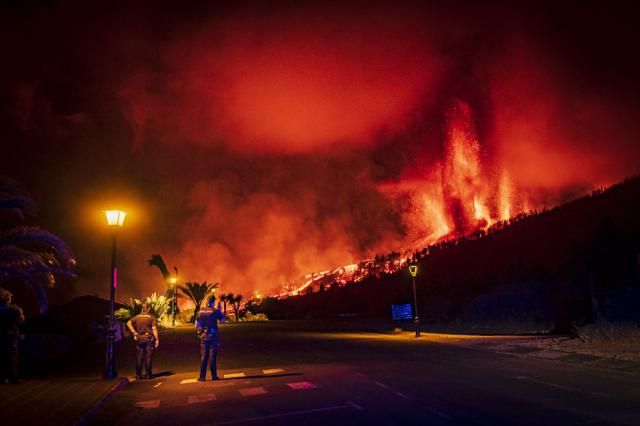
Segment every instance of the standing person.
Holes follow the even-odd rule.
[[[157,325],[157,320],[150,312],[150,307],[148,302],[144,301],[142,304],[142,312],[131,319],[126,323],[136,342],[136,379],[142,379],[142,366],[144,362],[146,378],[151,380],[152,376],[152,358],[154,350],[159,348],[159,339]]]
[[[200,369],[200,373],[198,381],[206,381],[206,376],[207,366],[209,366],[213,380],[219,380],[217,373],[217,357],[219,345],[219,338],[218,321],[224,324],[225,318],[220,309],[220,303],[217,309],[214,306],[216,298],[213,295],[208,298],[206,307],[201,310],[198,314],[196,322],[196,328],[200,343],[200,355],[201,362]]]
[[[12,300],[12,293],[4,289],[0,288],[0,383],[5,383],[6,380],[13,384],[18,383],[18,345],[19,327],[24,321],[24,317],[22,309],[15,305],[11,304]]]

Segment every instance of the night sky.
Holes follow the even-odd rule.
[[[418,5],[394,2],[211,2],[217,5],[146,2],[27,2],[2,7],[0,26],[3,56],[0,72],[0,111],[3,149],[1,174],[20,180],[40,203],[39,224],[65,238],[77,251],[80,274],[73,293],[106,295],[108,287],[109,238],[100,211],[119,202],[131,212],[120,238],[121,258],[120,299],[165,289],[159,273],[145,265],[151,254],[160,254],[188,280],[221,282],[223,291],[264,293],[306,273],[333,268],[375,255],[462,232],[475,223],[466,217],[464,200],[481,199],[488,216],[500,218],[501,198],[510,198],[508,214],[554,205],[600,186],[608,185],[640,172],[638,14],[629,6],[607,1],[597,8],[582,2],[542,3],[422,2]],[[473,165],[453,163],[457,134],[462,138],[460,155],[473,158]],[[438,231],[436,215],[447,230]]]

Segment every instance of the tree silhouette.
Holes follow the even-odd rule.
[[[244,300],[243,296],[239,294],[240,295],[234,296],[232,297],[230,301],[232,304],[234,308],[234,312],[236,319],[236,321],[239,321],[239,317],[240,305],[243,300]]]
[[[157,267],[160,271],[162,275],[165,282],[167,282],[170,277],[170,273],[161,255],[156,254],[151,256],[151,257],[148,261],[149,266],[153,266]]]
[[[223,293],[219,296],[219,301],[222,302],[223,306],[223,310],[226,316],[227,305],[228,299],[229,294]],[[231,295],[233,294],[231,293],[230,293]]]
[[[190,320],[194,321],[200,309],[200,306],[203,300],[208,296],[210,292],[219,287],[219,283],[208,283],[205,281],[201,283],[193,282],[186,282],[184,286],[177,286],[183,295],[190,299],[195,305],[193,318]]]
[[[0,284],[13,282],[25,284],[35,292],[41,313],[45,312],[48,306],[48,301],[45,288],[55,286],[57,276],[75,277],[74,271],[76,264],[76,258],[71,248],[60,238],[52,233],[37,227],[22,225],[26,217],[35,216],[36,203],[18,183],[5,178],[0,178]]]

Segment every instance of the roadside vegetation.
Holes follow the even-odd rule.
[[[0,178],[0,286],[19,294],[24,294],[23,288],[28,288],[37,300],[39,312],[44,313],[48,308],[49,303],[47,289],[53,288],[60,279],[75,279],[76,257],[70,246],[57,235],[32,224],[37,214],[37,204],[20,184],[8,178]]]

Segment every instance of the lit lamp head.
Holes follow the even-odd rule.
[[[409,267],[409,271],[411,275],[411,276],[416,277],[417,275],[418,270],[418,266],[416,265],[410,265]]]
[[[105,214],[108,226],[113,227],[122,227],[127,214],[126,212],[119,210],[108,210],[104,212]]]
[[[169,279],[169,283],[172,283],[170,284],[175,285],[177,282],[177,278],[175,277],[170,277]]]

